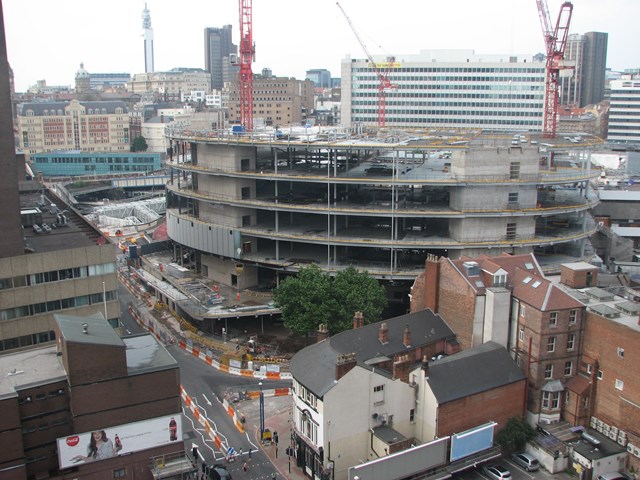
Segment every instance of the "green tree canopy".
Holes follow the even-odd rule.
[[[355,311],[363,312],[365,323],[378,321],[381,313],[387,303],[385,289],[365,271],[361,272],[352,267],[340,272],[333,278],[323,271],[315,263],[301,269],[298,275],[286,278],[274,291],[274,299],[277,306],[281,309],[284,325],[296,333],[305,334],[318,328],[319,324],[326,324],[330,333],[333,334],[351,328]]]
[[[130,148],[131,152],[146,152],[148,148],[148,145],[145,138],[143,136],[139,136],[134,138]]]
[[[524,420],[517,417],[512,417],[507,422],[504,428],[499,431],[496,435],[495,441],[506,451],[511,451],[523,449],[526,443],[535,437],[535,430]]]

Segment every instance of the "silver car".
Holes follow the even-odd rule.
[[[485,466],[482,470],[486,477],[487,477],[491,480],[511,480],[511,475],[510,471],[503,466],[498,464],[491,464]]]
[[[518,452],[511,454],[512,461],[524,469],[528,471],[535,471],[539,469],[540,465],[538,460],[532,455],[528,453],[524,452]]]

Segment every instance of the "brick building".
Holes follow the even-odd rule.
[[[129,118],[126,104],[121,101],[103,101],[83,102],[73,100],[69,102],[41,102],[23,103],[18,106],[19,147],[29,156],[36,153],[64,150],[79,150],[93,152],[129,151],[130,136],[129,131]]]
[[[456,333],[462,348],[471,348],[492,340],[504,346],[528,377],[527,417],[531,424],[560,421],[565,385],[576,375],[584,311],[582,303],[545,278],[533,254],[511,255],[504,254],[500,256],[456,259],[427,257],[425,273],[418,278],[412,289],[412,311],[429,307],[442,316]],[[589,285],[597,280],[597,268],[583,263],[573,263],[561,267],[567,283],[575,287]]]
[[[429,362],[423,362],[422,368],[414,372],[417,384],[425,388],[419,388],[419,408],[417,412],[418,423],[424,423],[425,437],[440,438],[467,430],[489,421],[496,422],[496,430],[503,428],[510,417],[522,417],[524,408],[525,386],[525,377],[504,348],[493,342],[488,342],[480,346],[463,351],[454,355]]]
[[[612,309],[606,317],[594,312],[589,311],[586,316],[582,357],[580,367],[582,391],[570,398],[571,405],[581,413],[575,421],[576,424],[587,425],[627,448],[629,460],[628,467],[640,468],[640,377],[638,370],[640,363],[640,326],[638,318],[639,306],[623,298],[611,296],[609,302]],[[620,309],[627,309],[626,313]]]
[[[3,412],[0,421],[0,470],[4,479],[55,478],[111,479],[116,477],[151,478],[150,463],[156,458],[174,459],[184,471],[193,470],[191,463],[184,458],[184,444],[181,431],[181,406],[179,368],[177,363],[152,335],[145,334],[121,339],[101,315],[78,317],[55,315],[57,345],[44,346],[0,356],[0,407]]]

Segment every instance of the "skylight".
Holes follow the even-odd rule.
[[[532,279],[532,277],[528,276],[523,280],[523,281],[524,284],[528,284]]]
[[[529,262],[526,262],[525,264],[525,268],[528,270],[533,270],[534,268],[533,264]]]
[[[536,288],[541,285],[541,282],[537,280],[532,284],[532,288]]]

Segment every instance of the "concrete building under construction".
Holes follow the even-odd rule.
[[[169,237],[176,243],[176,258],[188,258],[198,271],[217,282],[235,287],[274,286],[281,274],[298,271],[301,266],[314,262],[329,273],[353,265],[392,285],[412,281],[421,272],[427,253],[454,258],[504,252],[562,254],[574,258],[586,258],[593,253],[587,240],[596,228],[588,212],[598,201],[588,182],[599,174],[590,165],[590,147],[600,143],[597,138],[545,139],[526,133],[494,134],[477,130],[387,131],[374,137],[332,130],[276,131],[238,135],[223,132],[168,129],[167,134],[179,156],[171,163],[172,177],[168,186],[167,219]]]

